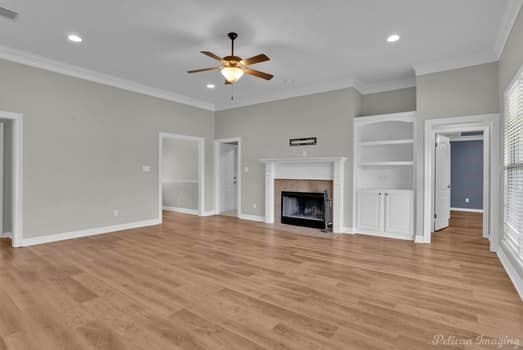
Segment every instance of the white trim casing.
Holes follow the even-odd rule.
[[[189,136],[172,133],[160,132],[159,135],[158,162],[158,186],[159,190],[158,219],[162,223],[162,211],[164,208],[163,204],[162,181],[162,168],[163,160],[162,156],[163,146],[163,138],[170,138],[194,141],[198,142],[198,206],[197,215],[204,216],[205,210],[204,211],[205,205],[205,137]]]
[[[433,229],[433,192],[434,146],[436,134],[463,131],[483,131],[484,137],[484,173],[483,204],[484,208],[483,225],[483,236],[490,239],[490,250],[494,252],[498,249],[500,236],[499,209],[500,167],[494,156],[491,161],[490,155],[497,155],[499,148],[499,114],[482,115],[446,118],[425,120],[424,159],[424,193],[423,216],[423,238],[416,238],[416,242],[430,243]]]
[[[215,111],[214,104],[172,92],[147,86],[139,83],[98,72],[44,57],[3,46],[0,46],[0,58],[9,61],[61,74],[68,76],[109,86],[141,94],[191,106],[211,111]]]
[[[66,240],[80,238],[109,233],[119,231],[139,228],[157,225],[161,224],[161,221],[157,219],[150,219],[152,220],[147,220],[130,223],[94,228],[63,233],[27,238],[25,238],[19,243],[18,247],[25,247],[49,243]]]
[[[484,211],[483,209],[479,209],[465,208],[451,208],[451,211],[467,212],[476,213],[483,213]]]
[[[472,135],[470,136],[449,136],[450,143],[451,142],[460,142],[479,141],[483,141],[484,139],[483,135]]]
[[[229,138],[215,139],[214,144],[214,170],[215,176],[214,180],[215,190],[215,215],[220,215],[220,199],[221,194],[220,190],[221,186],[220,181],[220,145],[223,143],[232,143],[236,142],[238,146],[237,153],[237,212],[236,216],[241,218],[241,216],[247,214],[242,214],[242,146],[241,137],[233,137]]]
[[[12,175],[13,183],[12,200],[11,204],[13,209],[12,212],[12,223],[13,225],[11,239],[12,237],[12,247],[19,247],[23,239],[23,116],[22,114],[0,111],[0,118],[13,120],[13,143],[12,152],[13,162]]]

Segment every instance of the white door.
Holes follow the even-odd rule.
[[[434,231],[440,230],[449,226],[450,213],[451,189],[450,143],[449,138],[441,135],[437,135],[435,151],[435,181],[434,226]]]
[[[383,231],[382,215],[383,211],[383,192],[373,191],[360,191],[358,194],[358,229],[362,230],[375,231],[373,232]]]
[[[385,231],[391,233],[404,234],[413,235],[413,225],[414,221],[413,214],[414,212],[413,207],[413,191],[385,191]]]
[[[225,143],[220,146],[220,168],[221,196],[221,206],[220,211],[221,213],[228,212],[234,212],[236,215],[237,205],[237,179],[238,145],[234,144]]]

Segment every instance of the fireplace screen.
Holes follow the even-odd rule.
[[[281,223],[302,226],[317,228],[325,228],[326,224],[326,217],[327,199],[326,193],[293,192],[282,192],[281,197]]]

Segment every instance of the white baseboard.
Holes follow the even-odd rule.
[[[203,214],[203,216],[207,217],[208,216],[212,216],[216,215],[216,211],[215,210],[211,210],[209,211],[205,211]]]
[[[515,287],[515,288],[519,295],[523,302],[523,269],[515,266],[512,261],[517,259],[516,257],[510,258],[508,254],[512,255],[508,247],[507,248],[503,242],[497,252],[498,257],[500,260],[504,268]]]
[[[4,233],[0,233],[0,238],[11,238],[12,240],[12,233],[10,232],[2,232]]]
[[[385,238],[391,238],[396,239],[413,241],[414,239],[414,235],[399,234],[386,232],[377,231],[361,230],[357,229],[359,228],[354,228],[353,231],[354,234],[366,235]]]
[[[479,209],[463,208],[452,208],[449,210],[454,211],[466,212],[479,213],[483,213],[483,209]]]
[[[239,218],[243,220],[246,220],[260,222],[265,222],[265,217],[241,213]]]
[[[60,241],[91,236],[125,230],[162,224],[160,219],[152,219],[137,222],[101,227],[70,232],[48,235],[39,237],[25,238],[22,241],[18,246],[25,247]]]
[[[427,241],[424,236],[422,236],[416,235],[415,238],[415,243],[420,244],[428,244],[431,243]]]
[[[166,211],[182,213],[184,214],[197,215],[199,214],[198,210],[182,208],[175,207],[163,206],[162,209]]]
[[[355,232],[354,228],[352,227],[343,227],[343,232],[341,233],[348,234],[354,234]]]

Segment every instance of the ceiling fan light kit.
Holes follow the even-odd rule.
[[[213,53],[208,51],[201,51],[201,53],[220,62],[221,66],[199,69],[188,71],[188,73],[194,73],[208,71],[219,70],[225,79],[225,84],[233,84],[240,80],[244,74],[248,74],[260,78],[267,80],[271,80],[274,75],[248,68],[250,65],[271,60],[266,54],[261,54],[245,59],[234,55],[234,41],[239,37],[237,33],[232,32],[227,34],[231,42],[231,56],[220,57]]]

